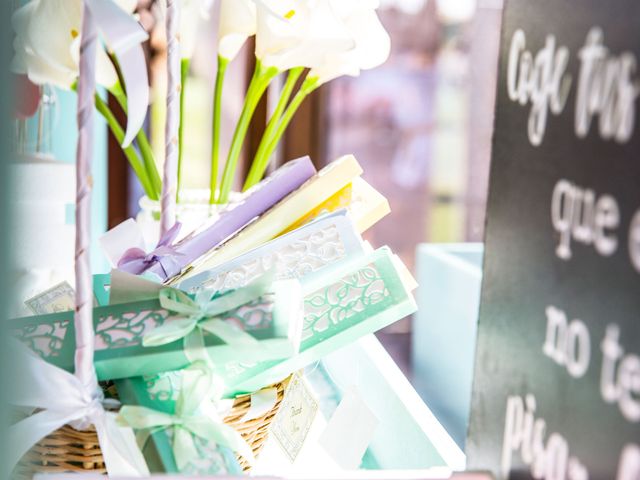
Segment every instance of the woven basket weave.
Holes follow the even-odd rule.
[[[251,399],[250,395],[241,396],[236,399],[232,409],[228,416],[224,418],[224,423],[228,424],[239,432],[252,449],[255,457],[257,458],[268,437],[269,429],[274,418],[278,412],[291,377],[288,378],[277,384],[273,385],[277,390],[277,400],[273,407],[264,415],[255,419],[243,422],[242,418],[247,412],[251,405]],[[250,470],[250,465],[245,459],[239,456],[238,459],[240,464],[245,472]]]
[[[14,478],[30,478],[36,473],[60,473],[65,472],[106,473],[102,455],[95,430],[78,431],[69,426],[65,425],[40,441],[21,459],[14,471]],[[277,390],[277,400],[273,407],[263,416],[246,422],[241,421],[251,405],[251,399],[250,395],[241,396],[235,399],[232,409],[223,421],[236,429],[250,446],[257,457],[267,439],[270,425],[281,405],[290,378],[283,381],[274,385]],[[244,471],[248,471],[250,467],[249,463],[242,457],[237,457]]]

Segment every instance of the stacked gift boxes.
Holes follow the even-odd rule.
[[[253,454],[234,429],[223,423],[222,400],[260,392],[339,348],[415,312],[415,304],[411,293],[416,283],[398,257],[385,247],[374,250],[360,235],[390,211],[386,200],[360,177],[363,171],[354,156],[345,156],[317,172],[307,157],[288,163],[198,229],[174,244],[166,238],[150,252],[137,242],[132,221],[107,233],[102,243],[115,268],[110,276],[95,276],[94,291],[102,306],[94,308],[95,346],[94,366],[100,380],[114,380],[122,405],[120,420],[137,430],[150,471],[208,474],[241,472],[237,459],[250,466]],[[73,311],[19,319],[14,324],[14,334],[42,358],[71,372],[74,359]]]

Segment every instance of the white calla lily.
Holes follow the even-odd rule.
[[[389,35],[380,21],[375,10],[379,3],[375,1],[341,0],[334,0],[334,6],[335,10],[350,33],[355,43],[354,48],[348,51],[331,53],[327,54],[323,62],[312,68],[309,74],[309,78],[318,78],[318,84],[322,84],[341,76],[346,75],[355,76],[359,75],[360,71],[374,68],[385,62],[389,58],[391,44]]]
[[[248,38],[256,34],[257,23],[256,16],[256,4],[251,0],[222,0],[220,10],[220,20],[218,32],[218,55],[223,58],[229,61],[235,58],[241,48]]]
[[[82,2],[78,0],[32,0],[15,12],[12,18],[12,25],[16,33],[14,44],[15,55],[10,68],[16,73],[26,74],[33,83],[40,84],[50,84],[69,89],[77,79],[79,72],[79,39],[82,15]],[[118,76],[104,48],[100,47],[97,54],[96,80],[100,85],[111,87],[117,82]],[[135,4],[130,0],[118,0],[117,4],[128,9],[135,8]]]
[[[218,47],[217,70],[215,83],[213,111],[210,186],[210,204],[215,203],[218,189],[217,181],[219,165],[220,129],[222,112],[221,105],[224,80],[228,64],[234,59],[249,37],[255,35],[257,26],[256,13],[256,7],[253,0],[221,0],[220,11],[220,19],[218,27]],[[243,107],[243,115],[249,119],[253,112]],[[251,92],[251,88],[247,95]]]
[[[33,49],[30,45],[28,32],[29,22],[37,5],[34,1],[22,7],[16,11],[12,17],[12,25],[16,35],[13,43],[15,54],[11,63],[11,70],[16,73],[22,74],[26,74],[33,83],[38,84],[50,83],[54,85],[61,85],[68,87],[75,79],[78,73],[57,63],[52,63],[47,61],[35,53]]]
[[[258,8],[257,13],[256,56],[265,67],[276,67],[280,72],[296,67],[306,67],[311,68],[321,64],[327,54],[347,51],[354,48],[355,44],[350,33],[334,10],[330,0],[255,0]]]
[[[210,19],[210,10],[215,0],[181,0],[180,5],[180,54],[182,59],[191,59],[194,53],[197,40],[200,23]],[[162,19],[166,19],[166,2],[162,1],[157,6],[159,14]]]
[[[258,13],[257,56],[267,65],[274,64],[281,68],[292,68],[273,115],[269,121],[244,185],[245,190],[252,187],[263,177],[271,157],[280,139],[299,107],[307,96],[322,84],[343,75],[357,76],[361,70],[373,68],[385,62],[390,52],[390,39],[375,11],[379,4],[379,0],[328,0],[290,1],[287,7],[287,0],[255,0],[264,7]],[[294,66],[311,68],[292,100],[290,95],[300,73]],[[310,11],[302,9],[299,19],[301,32],[296,30],[294,20],[298,15],[298,10],[293,9],[294,5],[314,8]],[[342,37],[347,37],[351,43],[349,49],[339,43]],[[270,16],[266,6],[273,4]],[[316,33],[316,28],[325,28],[320,34]],[[286,25],[282,18],[291,22]],[[315,43],[319,39],[319,46]]]
[[[198,28],[201,21],[210,19],[210,10],[214,0],[183,0],[180,18],[180,48],[181,58],[192,58],[194,53],[195,48],[197,41]]]

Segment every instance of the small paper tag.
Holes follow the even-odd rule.
[[[300,374],[293,374],[282,404],[271,428],[272,433],[292,463],[293,463],[301,450],[318,409],[318,404]]]
[[[337,464],[344,469],[356,469],[360,466],[362,458],[372,439],[378,424],[378,419],[368,407],[358,392],[355,387],[346,393],[328,423],[318,442]]]
[[[34,315],[43,315],[75,310],[75,291],[67,281],[63,281],[47,290],[24,301],[24,303]],[[93,306],[95,307],[99,305],[94,293],[93,300]]]
[[[75,306],[75,294],[74,289],[70,286],[68,282],[64,281],[49,289],[25,301],[26,306],[36,315],[40,315],[74,310]]]

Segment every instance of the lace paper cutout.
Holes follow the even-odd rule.
[[[372,263],[332,284],[321,289],[305,297],[304,306],[305,313],[303,324],[301,351],[324,340],[344,330],[385,308],[392,300],[385,282],[376,265]],[[244,364],[237,362],[230,362],[225,365],[224,374],[227,379],[234,380],[241,377],[246,378],[252,374],[265,370],[280,362],[276,360],[254,364]]]
[[[20,340],[28,347],[42,358],[58,357],[63,348],[64,339],[70,325],[71,321],[57,321],[50,324],[31,325],[19,330],[14,330],[14,336]]]
[[[169,317],[169,312],[165,310],[156,310],[158,311],[127,312],[117,315],[108,315],[99,319],[96,326],[96,341],[95,346],[96,350],[103,350],[113,348],[120,348],[133,346],[141,344],[145,333],[163,324]]]
[[[162,309],[156,310],[145,310],[138,312],[114,312],[99,317],[95,326],[95,350],[98,351],[130,347],[140,345],[145,334],[175,317],[169,311]],[[64,349],[67,333],[74,332],[70,320],[64,320],[34,325],[28,325],[13,331],[13,335],[42,358],[58,357]],[[273,323],[273,310],[275,298],[274,294],[266,294],[258,299],[248,303],[225,315],[225,320],[248,332],[269,329]],[[205,337],[213,335],[205,332]]]
[[[283,245],[278,249],[266,252],[258,258],[253,258],[227,272],[222,272],[192,290],[209,289],[216,291],[222,291],[244,286],[268,272],[275,271],[276,279],[291,279],[300,278],[325,266],[336,262],[346,256],[345,248],[338,229],[335,225],[329,225],[328,227],[292,242]]]
[[[339,282],[308,296],[305,300],[305,313],[302,336],[303,343],[316,335],[327,334],[332,327],[340,325],[369,308],[383,301],[389,293],[385,285],[384,279],[379,275],[375,265],[371,264],[352,275],[342,278]]]
[[[151,375],[143,377],[146,389],[150,399],[154,401],[165,402],[169,401],[176,402],[182,382],[182,375],[180,371],[173,371],[171,372],[166,372],[161,374]]]

